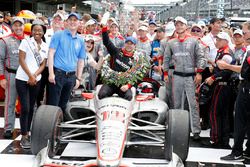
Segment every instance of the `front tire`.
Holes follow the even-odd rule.
[[[57,126],[62,122],[63,118],[63,114],[62,111],[59,107],[55,106],[45,105],[41,105],[37,110],[34,116],[31,131],[31,151],[33,155],[35,155],[42,149],[47,146],[49,139],[49,157],[53,157],[55,154],[58,148],[59,142],[59,137],[61,136],[61,132],[59,127]]]
[[[190,134],[189,129],[189,113],[185,110],[175,109],[171,109],[173,110],[169,110],[166,123],[165,142],[165,157],[168,161],[172,160],[172,154],[173,152],[178,155],[183,162],[185,161],[188,155],[189,145],[189,138]]]

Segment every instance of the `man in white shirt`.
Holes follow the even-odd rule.
[[[209,47],[210,51],[208,57],[208,66],[212,66],[210,65],[214,64],[214,61],[217,54],[217,49],[215,45],[216,41],[216,37],[221,30],[222,26],[222,22],[221,19],[217,18],[213,18],[210,20],[211,32],[204,37],[202,39],[203,42]]]
[[[64,17],[61,13],[56,13],[53,15],[52,22],[52,28],[48,29],[46,32],[45,37],[47,45],[49,46],[51,39],[53,35],[56,31],[63,30],[64,28],[64,23],[63,25]]]

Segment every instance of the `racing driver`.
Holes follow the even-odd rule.
[[[115,47],[113,43],[110,40],[107,31],[107,27],[104,26],[102,29],[103,44],[104,44],[111,57],[110,63],[110,67],[113,71],[120,72],[125,72],[129,70],[133,67],[133,64],[135,56],[134,56],[136,44],[136,39],[133,37],[127,37],[125,41],[125,44],[123,48],[119,48]],[[127,83],[121,86],[117,86],[116,84],[110,84],[104,83],[100,90],[98,95],[99,99],[103,99],[103,98],[112,96],[115,92],[116,93],[121,97],[127,100],[131,100],[132,98],[132,94],[131,87],[134,86],[128,83]],[[145,75],[145,73],[141,73],[140,75]]]

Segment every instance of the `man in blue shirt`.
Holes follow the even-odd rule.
[[[75,13],[70,13],[67,18],[67,27],[64,31],[56,32],[53,36],[50,44],[49,51],[48,61],[49,73],[49,95],[48,104],[58,106],[64,111],[70,96],[70,94],[73,88],[75,89],[79,87],[81,79],[82,72],[84,64],[84,60],[86,56],[84,40],[77,34],[77,30],[79,25],[79,16]]]

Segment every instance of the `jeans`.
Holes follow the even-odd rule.
[[[41,81],[40,87],[37,99],[37,106],[38,108],[41,104],[42,103],[40,102],[44,100],[44,95],[45,93],[45,104],[47,104],[48,98],[48,83],[49,83],[48,79],[49,75],[48,68],[47,66],[43,71],[42,73],[42,77],[40,81]]]
[[[18,95],[20,99],[21,109],[20,118],[21,134],[23,135],[27,135],[27,131],[28,133],[30,130],[32,119],[33,117],[34,107],[38,93],[40,85],[40,81],[34,86],[32,86],[28,85],[26,81],[24,81],[16,79],[16,87]]]
[[[67,103],[70,97],[70,95],[74,86],[75,86],[76,80],[75,72],[67,73],[65,71],[58,69],[55,68],[54,70],[55,76],[55,80],[56,84],[50,83],[49,84],[49,89],[48,104],[61,107],[62,111],[65,111]]]

